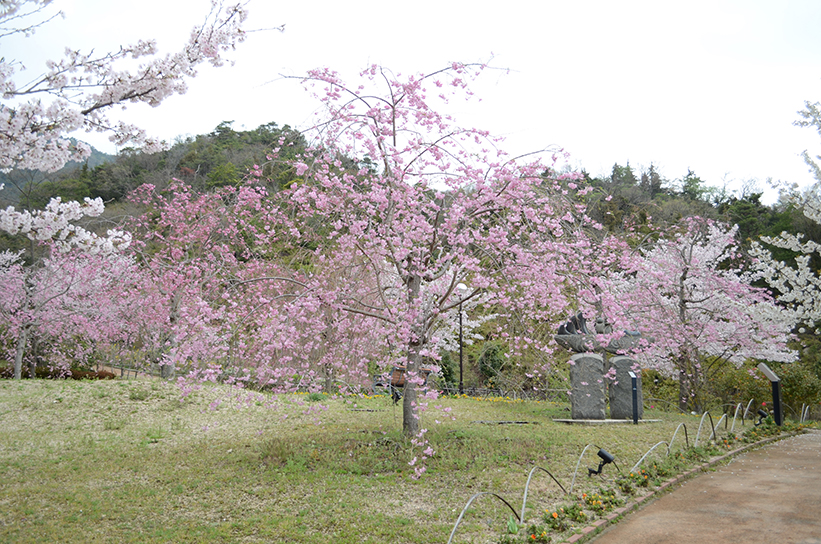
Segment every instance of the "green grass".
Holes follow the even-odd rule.
[[[698,417],[648,411],[644,417],[664,420],[653,424],[585,427],[553,423],[552,418],[569,416],[569,406],[533,401],[450,399],[434,400],[421,421],[435,455],[426,461],[427,474],[415,481],[409,461],[422,453],[401,435],[401,409],[384,397],[307,398],[303,395],[276,397],[215,387],[204,388],[182,402],[174,386],[158,381],[77,381],[28,380],[0,382],[0,542],[166,542],[445,543],[465,502],[476,493],[488,490],[502,495],[519,511],[528,473],[535,464],[549,470],[569,489],[578,457],[587,443],[615,453],[617,464],[626,471],[655,443],[669,439],[678,423],[686,421],[692,440],[698,426]],[[510,512],[497,500],[476,500],[460,527],[455,542],[496,542],[505,531]],[[528,491],[528,518],[537,521],[547,508],[569,501],[545,473],[537,470]],[[598,492],[602,485],[614,487],[615,467],[606,466],[603,479],[586,477],[586,466],[597,466],[593,447],[582,462],[574,494]],[[525,421],[529,424],[494,424],[498,421]],[[451,408],[452,417],[436,407]]]

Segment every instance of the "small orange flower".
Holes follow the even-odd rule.
[[[559,513],[555,512],[554,511],[552,515],[554,519],[557,519],[558,518],[558,514]]]

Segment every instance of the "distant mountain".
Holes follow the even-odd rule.
[[[112,162],[116,159],[116,155],[104,153],[86,143],[91,149],[91,154],[85,161],[79,162],[69,162],[60,170],[58,172],[63,173],[67,171],[71,171],[85,164],[92,169],[102,164]],[[77,139],[71,138],[72,143],[77,143]]]

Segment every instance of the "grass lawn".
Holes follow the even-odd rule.
[[[1,380],[0,385],[0,542],[30,543],[163,542],[445,543],[467,499],[482,490],[500,494],[519,511],[528,474],[536,464],[550,471],[568,490],[579,455],[588,443],[605,448],[616,456],[616,463],[624,473],[656,442],[669,441],[679,422],[686,422],[692,442],[699,424],[697,417],[645,410],[645,418],[660,418],[660,423],[608,426],[570,426],[552,422],[553,418],[569,418],[569,406],[544,402],[447,398],[431,402],[422,424],[435,455],[426,461],[427,472],[417,481],[410,461],[428,446],[414,446],[401,435],[401,409],[385,397],[346,397],[311,400],[307,395],[274,396],[216,386],[204,388],[181,402],[178,388],[162,381],[111,381]],[[453,542],[498,542],[505,534],[510,511],[499,501],[485,496],[473,503]],[[537,470],[530,485],[526,518],[537,522],[546,511],[569,501],[546,473]],[[573,495],[597,493],[601,487],[613,487],[617,469],[608,464],[601,477],[588,478],[586,469],[597,465],[596,449],[590,447],[580,467]],[[680,431],[675,446],[684,448],[684,436]],[[702,442],[710,431],[702,429]]]

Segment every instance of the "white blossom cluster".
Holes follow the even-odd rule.
[[[754,242],[750,253],[755,258],[758,277],[764,279],[770,287],[780,292],[778,299],[795,313],[795,325],[805,325],[813,327],[815,323],[821,320],[821,278],[811,265],[811,255],[816,254],[821,255],[821,245],[811,240],[804,242],[802,234],[793,235],[783,231],[778,237],[761,237],[764,243],[798,253],[794,267],[783,261],[775,260],[769,250],[760,243]],[[789,197],[802,207],[805,215],[816,222],[821,222],[821,181],[813,185],[797,202],[795,196]]]
[[[118,230],[108,230],[106,236],[102,237],[73,223],[85,217],[97,217],[104,211],[104,204],[101,198],[92,199],[86,198],[83,204],[75,201],[64,202],[58,197],[51,200],[45,209],[33,212],[16,210],[12,205],[0,211],[0,230],[11,235],[23,234],[32,240],[43,241],[53,241],[63,252],[75,248],[94,254],[100,253],[110,254],[127,248],[131,242],[131,234]]]
[[[783,231],[778,237],[762,237],[762,242],[778,248],[789,250],[798,254],[794,265],[774,259],[771,252],[760,243],[753,243],[751,254],[755,258],[758,275],[779,293],[778,300],[794,311],[796,317],[794,325],[800,327],[798,332],[805,332],[807,326],[812,329],[818,326],[821,319],[821,278],[818,270],[812,269],[811,260],[813,255],[821,256],[821,245],[813,241],[803,241],[803,234],[794,235]],[[806,149],[801,155],[817,182],[804,191],[800,190],[797,185],[775,184],[779,191],[779,200],[802,210],[805,216],[816,223],[821,224],[821,167],[816,161],[819,157],[813,158]],[[798,127],[813,127],[821,137],[821,104],[806,101],[804,110],[799,111],[800,119],[794,123]],[[816,334],[821,333],[821,329],[816,329]]]
[[[90,154],[88,146],[72,143],[63,136],[76,130],[110,132],[112,141],[119,145],[131,144],[143,147],[146,152],[155,152],[165,147],[162,142],[148,137],[144,131],[133,125],[111,121],[105,113],[113,106],[141,102],[155,107],[171,95],[185,93],[187,89],[186,79],[196,76],[198,65],[205,62],[217,67],[224,64],[223,53],[235,47],[245,36],[242,25],[248,15],[241,4],[225,8],[220,1],[212,0],[212,9],[203,25],[193,29],[189,40],[180,52],[159,57],[155,42],[150,40],[122,47],[119,51],[98,56],[91,53],[86,54],[67,48],[61,61],[48,61],[46,72],[39,76],[20,75],[23,85],[18,85],[13,77],[24,73],[20,64],[6,58],[0,59],[0,171],[21,168],[54,171],[62,167],[66,162],[82,160]],[[21,16],[20,12],[26,4],[33,5],[28,13],[38,13],[50,0],[15,0],[0,3],[0,38],[16,32],[31,34],[38,25],[23,29],[9,29],[4,25]],[[152,57],[134,70],[116,69],[122,63],[146,57]]]

